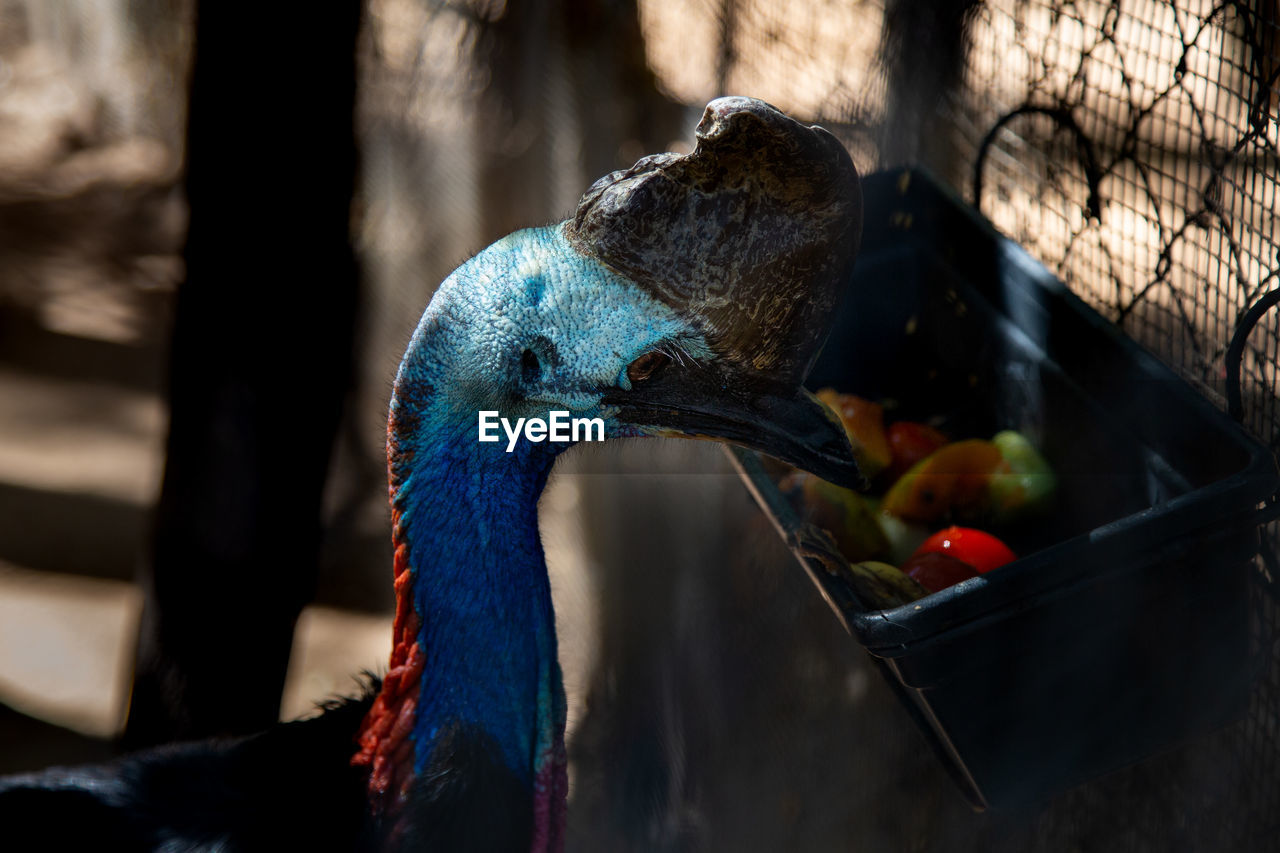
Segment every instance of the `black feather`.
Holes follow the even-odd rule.
[[[375,848],[399,851],[435,850],[480,853],[525,853],[531,848],[533,821],[533,797],[529,788],[502,761],[495,740],[480,728],[455,726],[440,734],[430,763],[414,782],[396,825],[376,828]]]
[[[364,832],[365,772],[350,766],[354,733],[372,701],[373,693],[332,705],[317,717],[281,725],[250,737],[167,746],[131,755],[109,764],[83,768],[55,769],[0,780],[0,826],[6,851],[99,850],[234,853],[273,850],[354,850]]]

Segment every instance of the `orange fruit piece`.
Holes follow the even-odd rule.
[[[891,487],[882,504],[882,510],[908,520],[931,524],[948,515],[974,516],[982,513],[988,501],[988,485],[993,474],[1002,472],[1008,467],[999,450],[992,442],[975,439],[948,444],[914,465]]]
[[[849,394],[840,393],[829,387],[816,392],[816,396],[839,416],[851,444],[855,459],[866,478],[871,479],[889,466],[892,460],[892,452],[885,429],[883,405]]]

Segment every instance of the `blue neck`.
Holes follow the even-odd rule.
[[[563,733],[563,689],[557,661],[554,621],[548,577],[537,525],[537,502],[555,458],[552,446],[521,441],[513,453],[506,453],[504,443],[479,444],[473,415],[469,422],[446,410],[430,412],[393,438],[399,449],[392,457],[392,492],[409,546],[413,604],[422,622],[418,640],[426,657],[413,733],[416,773],[430,760],[437,736],[455,723],[479,728],[493,737],[507,766],[524,782],[531,785],[540,757]]]

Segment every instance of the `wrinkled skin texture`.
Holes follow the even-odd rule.
[[[808,373],[826,336],[826,319],[837,306],[857,249],[861,230],[862,204],[858,175],[841,143],[820,127],[803,127],[766,103],[731,96],[710,103],[697,129],[697,147],[690,155],[659,154],[642,159],[631,168],[602,177],[585,194],[566,231],[571,243],[628,276],[664,303],[703,315],[709,343],[726,359],[777,381],[799,384]]]

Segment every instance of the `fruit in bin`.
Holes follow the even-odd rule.
[[[994,520],[1001,523],[1043,511],[1049,507],[1056,489],[1056,478],[1048,463],[1027,438],[1017,431],[1007,430],[996,434],[991,440],[1006,464],[1007,470],[1001,470],[992,476],[989,487],[990,502]]]
[[[799,491],[809,519],[813,524],[830,532],[842,554],[851,562],[884,556],[889,553],[889,543],[877,520],[876,513],[870,500],[854,491],[834,485],[818,477],[797,471],[789,480],[791,487]]]
[[[902,565],[917,549],[930,534],[929,528],[923,525],[908,521],[891,514],[882,511],[876,514],[876,519],[888,543],[887,560],[895,565]]]
[[[971,439],[945,445],[914,465],[892,485],[882,503],[883,511],[910,521],[931,524],[937,522],[947,515],[974,517],[982,515],[989,503],[988,489],[992,475],[1007,466],[997,446],[989,441]]]
[[[859,398],[825,390],[818,395],[839,414],[869,476],[883,472],[880,482],[893,482],[881,502],[801,472],[792,472],[781,485],[785,491],[798,492],[812,524],[822,529],[843,556],[839,570],[868,605],[891,608],[1016,560],[1016,554],[998,538],[974,527],[950,526],[930,535],[930,527],[956,520],[971,524],[981,520],[1003,523],[1047,508],[1056,489],[1056,479],[1047,462],[1024,435],[1010,429],[996,434],[990,441],[972,439],[949,443],[942,433],[921,423],[897,422],[884,429],[882,407]],[[875,459],[884,460],[883,447],[889,448],[888,462],[877,469]],[[908,469],[895,481],[891,480],[898,465]]]
[[[951,526],[934,533],[921,544],[909,562],[934,553],[963,562],[979,573],[984,573],[1016,560],[1016,554],[1000,539],[984,531],[967,527]]]
[[[884,425],[883,405],[849,394],[840,393],[829,387],[818,391],[816,396],[839,416],[851,444],[854,456],[864,475],[870,480],[890,466],[892,453]]]
[[[947,436],[938,430],[925,424],[908,421],[898,421],[888,426],[886,434],[892,457],[888,470],[889,479],[896,481],[914,465],[950,442]]]
[[[913,556],[902,565],[901,571],[930,592],[936,592],[967,579],[978,576],[979,572],[973,567],[965,562],[941,552],[932,551]]]
[[[891,608],[915,601],[933,591],[891,564],[877,561],[862,561],[848,566],[848,580],[862,601],[869,606],[880,608]]]

